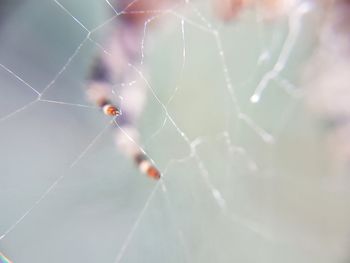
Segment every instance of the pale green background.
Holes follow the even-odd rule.
[[[200,174],[199,164],[193,159],[169,166],[164,180],[168,192],[157,189],[120,262],[270,262],[299,263],[348,262],[350,220],[348,178],[331,172],[322,125],[305,110],[303,100],[287,94],[277,82],[271,81],[259,104],[253,105],[248,101],[263,74],[270,70],[277,58],[287,34],[286,22],[262,24],[256,22],[253,12],[243,15],[241,22],[223,25],[213,19],[207,3],[194,3],[204,16],[218,26],[229,71],[242,110],[277,139],[275,144],[267,144],[243,122],[238,120],[226,88],[223,70],[214,36],[185,23],[186,62],[182,79],[180,73],[182,59],[181,20],[166,14],[162,27],[148,35],[145,45],[145,63],[148,67],[149,81],[160,99],[165,104],[178,84],[179,89],[168,109],[178,126],[191,141],[201,137],[202,142],[196,149],[208,173],[211,182],[227,201],[228,211],[224,212],[218,206]],[[107,130],[73,168],[69,167],[110,120],[97,110],[64,105],[39,102],[0,123],[0,235],[8,229],[40,196],[59,176],[65,175],[64,180],[19,224],[0,243],[0,250],[17,263],[100,262],[113,262],[156,183],[139,173],[130,161],[122,156],[113,144],[113,130]],[[87,34],[83,29],[53,1],[30,0],[23,3],[4,19],[0,31],[0,62],[41,92],[52,80]],[[152,137],[162,124],[166,114],[151,94],[140,125],[144,147],[163,172],[169,161],[189,156],[190,148],[169,121],[156,137]],[[85,104],[84,80],[93,55],[100,50],[88,40],[45,96],[46,99]],[[303,63],[314,48],[317,10],[305,16],[302,29],[287,65],[281,76],[302,89],[299,83]],[[0,69],[0,118],[35,99],[35,93],[4,70]],[[78,1],[62,0],[61,4],[65,7],[90,30],[110,18],[105,1]],[[250,158],[236,152],[230,155],[224,139],[218,135],[224,131],[229,132],[234,144],[243,148]],[[200,23],[204,23],[187,7],[176,11]],[[271,51],[271,59],[257,67],[259,56],[266,49]],[[102,43],[104,28],[92,35],[93,39]],[[252,172],[248,158],[256,163],[258,169]]]

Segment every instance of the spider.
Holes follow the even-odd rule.
[[[137,127],[138,121],[146,100],[146,87],[135,70],[130,66],[138,63],[142,55],[141,50],[139,45],[142,41],[145,23],[151,20],[155,14],[146,10],[159,10],[169,7],[180,0],[173,1],[169,0],[141,0],[137,1],[125,0],[115,0],[112,2],[107,1],[112,10],[123,10],[112,25],[111,32],[105,42],[110,51],[109,54],[102,52],[97,56],[92,66],[88,79],[87,97],[91,102],[100,107],[103,113],[116,118],[116,123],[122,129],[116,129],[115,134],[115,140],[117,147],[123,151],[128,157],[132,158],[141,171],[154,179],[160,179],[161,174],[154,164],[137,145],[139,138],[139,133]],[[263,12],[267,18],[276,17],[284,13],[292,4],[293,0],[212,0],[213,8],[218,17],[224,21],[232,20],[246,7],[257,5]],[[131,85],[121,85],[117,92],[127,103],[123,104],[123,114],[121,114],[120,105],[117,104],[113,98],[113,83],[134,83]]]

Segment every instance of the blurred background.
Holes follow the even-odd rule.
[[[144,47],[144,65],[147,71],[147,79],[162,104],[173,98],[166,108],[176,125],[172,125],[156,97],[150,93],[140,123],[141,145],[158,165],[164,176],[158,183],[142,175],[113,143],[113,129],[107,128],[111,120],[85,99],[86,76],[93,60],[113,24],[107,22],[113,15],[106,1],[51,1],[27,0],[23,1],[0,1],[0,237],[0,251],[16,263],[67,262],[226,262],[349,262],[349,245],[350,217],[348,179],[346,172],[335,167],[327,142],[328,135],[320,118],[307,109],[301,77],[304,67],[317,46],[322,8],[315,6],[297,19],[301,26],[292,35],[289,18],[267,23],[258,19],[254,10],[245,11],[236,22],[223,23],[213,16],[210,3],[198,1],[172,8],[170,12],[163,15],[158,25],[146,32]],[[252,104],[250,98],[265,75],[273,69],[286,45],[290,51],[283,69],[267,85],[258,103]],[[238,114],[226,82],[227,75],[235,91],[235,97],[244,116]],[[221,47],[207,24],[218,30]],[[36,100],[39,93],[48,87],[41,101]],[[184,44],[186,50],[185,65],[182,71]],[[89,39],[82,25],[92,32]],[[181,24],[184,18],[184,42]]]

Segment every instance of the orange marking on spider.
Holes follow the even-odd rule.
[[[156,180],[160,179],[161,176],[159,171],[153,166],[151,166],[147,171],[147,175],[152,178]]]
[[[109,104],[102,106],[102,108],[103,112],[108,116],[118,116],[120,115],[120,111],[119,110],[116,106]]]
[[[158,169],[152,164],[150,160],[148,160],[146,156],[142,154],[138,154],[135,158],[135,161],[139,168],[141,172],[145,173],[147,175],[151,178],[156,180],[160,179],[161,175]]]

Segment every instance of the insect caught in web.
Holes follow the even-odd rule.
[[[169,0],[120,0],[108,1],[106,1],[112,9],[117,15],[113,22],[108,36],[104,42],[109,52],[100,52],[93,63],[88,79],[88,83],[87,96],[89,100],[100,108],[105,115],[115,118],[115,123],[118,129],[115,129],[115,142],[120,151],[133,160],[142,172],[154,179],[160,179],[161,173],[151,159],[147,157],[143,150],[138,147],[139,133],[137,126],[138,122],[146,101],[147,91],[147,86],[143,78],[133,65],[140,65],[144,68],[143,61],[143,52],[140,43],[143,44],[146,25],[150,22],[158,15],[160,10],[165,10],[175,4],[180,4],[180,0],[173,1]],[[220,19],[224,21],[235,19],[239,13],[246,8],[258,6],[263,12],[267,18],[276,17],[282,14],[285,10],[291,6],[292,0],[212,0],[213,7],[215,12]],[[122,109],[116,102],[114,94],[117,93],[123,100]],[[119,85],[117,92],[114,92],[114,83],[123,83],[123,85]],[[123,10],[121,13],[115,10]],[[183,4],[190,2],[187,0]]]

